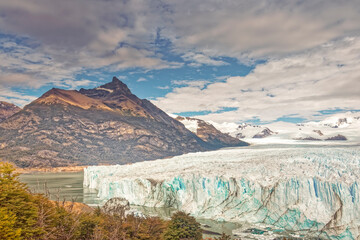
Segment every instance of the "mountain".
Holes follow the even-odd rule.
[[[194,118],[177,116],[179,117],[174,118],[184,124],[185,127],[194,133],[200,138],[204,141],[211,144],[216,145],[224,146],[228,147],[233,146],[244,146],[248,145],[247,143],[240,140],[229,135],[230,134],[223,133],[217,129],[211,124],[202,120]]]
[[[278,143],[285,144],[289,143],[324,144],[360,144],[360,112],[346,112],[344,113],[338,113],[325,118],[319,121],[315,121],[300,123],[281,122],[281,121],[263,125],[257,125],[246,123],[240,123],[242,124],[223,122],[225,123],[219,123],[208,121],[221,132],[230,134],[232,136],[253,144],[267,144]]]
[[[170,117],[160,109],[147,100],[136,97],[123,82],[114,77],[112,82],[93,89],[70,90],[52,89],[25,107],[21,111],[4,121],[0,123],[0,159],[13,162],[20,167],[48,167],[78,165],[123,164],[178,155],[189,152],[202,151],[217,149],[225,145],[212,142],[206,142],[185,128],[183,124]]]
[[[21,110],[22,109],[13,104],[2,101],[0,101],[0,122],[1,122],[5,120]]]
[[[277,133],[272,131],[267,127],[265,127],[257,125],[247,124],[249,123],[243,123],[238,126],[236,130],[231,133],[232,134],[236,135],[237,138],[264,138],[272,135]]]
[[[244,140],[251,143],[258,144],[267,143],[265,144],[274,143],[295,143],[318,144],[360,144],[360,112],[346,112],[344,113],[338,113],[323,119],[319,121],[315,121],[300,123],[280,122],[276,122],[260,126],[263,130],[270,129],[273,133],[265,138],[251,138],[245,137]],[[222,126],[229,126],[222,129],[229,131],[235,127],[231,128],[229,127],[236,124],[226,123],[226,125],[222,123]],[[257,130],[257,127],[252,128]],[[247,125],[246,123],[241,125]]]
[[[303,140],[311,140],[340,141],[347,141],[349,137],[351,141],[359,138],[360,122],[360,113],[355,112],[353,113],[349,112],[345,113],[336,114],[321,121],[317,122],[310,122],[299,124],[297,124],[297,130],[293,138]]]
[[[240,124],[232,123],[226,123],[226,122],[221,124],[213,122],[211,122],[214,126],[218,128],[221,132],[226,133],[227,133],[233,137],[240,139],[262,138],[265,138],[269,136],[277,134],[278,133],[274,132],[267,127],[245,123]]]

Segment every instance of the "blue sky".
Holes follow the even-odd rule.
[[[0,100],[8,101],[23,106],[35,99],[52,87],[68,89],[92,88],[110,81],[114,75],[127,84],[133,92],[141,98],[146,98],[167,112],[219,122],[251,122],[260,124],[278,121],[300,122],[320,119],[327,115],[343,111],[359,111],[360,91],[360,7],[356,0],[342,2],[330,0],[278,1],[259,0],[223,1],[210,0],[148,1],[143,0],[121,1],[84,0],[72,1],[20,0],[15,2],[0,0]]]

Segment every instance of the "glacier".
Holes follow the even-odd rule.
[[[360,200],[359,190],[360,160],[360,146],[288,147],[253,148],[251,147],[226,149],[209,152],[191,153],[167,159],[135,163],[130,165],[100,166],[91,166],[84,169],[84,187],[97,190],[99,199],[105,200],[115,197],[124,197],[133,205],[152,207],[171,207],[190,213],[195,217],[213,219],[219,221],[241,222],[263,226],[269,226],[297,233],[302,236],[329,239],[358,239],[360,230]]]

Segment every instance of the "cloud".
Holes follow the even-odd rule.
[[[20,93],[9,88],[0,87],[0,101],[3,101],[10,102],[18,106],[22,106],[21,107],[32,101],[36,99],[36,97],[35,96],[27,95]]]
[[[356,0],[342,1],[325,0],[315,1],[273,1],[261,0],[256,2],[249,0],[220,2],[216,0],[202,1],[198,0],[190,1],[158,1],[148,0],[118,1],[82,0],[74,1],[68,0],[52,2],[41,0],[0,1],[0,32],[27,38],[36,43],[36,51],[50,57],[64,68],[71,66],[90,68],[99,68],[110,65],[113,71],[126,68],[137,67],[147,69],[157,69],[181,67],[180,63],[165,60],[158,52],[155,42],[160,28],[162,38],[169,40],[174,47],[169,50],[177,53],[192,66],[210,65],[219,66],[227,63],[217,58],[222,56],[235,57],[246,62],[250,59],[276,57],[308,49],[337,38],[352,34],[359,34],[360,7]]]
[[[212,0],[204,2],[200,0],[190,1],[179,0],[175,2],[167,1],[173,9],[172,20],[168,35],[172,36],[172,40],[179,49],[195,50],[210,57],[223,56],[231,56],[246,61],[246,59],[276,57],[283,56],[311,48],[337,38],[353,34],[359,34],[360,25],[356,24],[360,21],[359,11],[360,7],[356,0],[342,1],[325,0],[315,1],[310,0],[300,1],[269,1],[265,0],[255,1],[248,0],[236,1],[220,1]]]
[[[0,1],[0,60],[2,64],[0,74],[3,83],[7,85],[16,85],[17,81],[10,81],[17,78],[22,74],[24,86],[33,87],[39,87],[49,83],[55,83],[59,86],[63,85],[74,86],[65,82],[75,81],[76,76],[84,71],[100,69],[104,71],[114,72],[129,68],[156,69],[175,68],[183,65],[180,63],[163,60],[151,46],[156,34],[157,28],[163,17],[157,13],[164,11],[161,3],[154,2],[150,3],[144,0],[124,1],[107,1],[89,0],[50,2],[43,0],[20,0],[11,2],[5,1]]]
[[[244,77],[230,77],[224,82],[209,83],[204,89],[201,85],[190,85],[176,88],[164,97],[157,98],[154,103],[167,112],[179,113],[184,112],[211,111],[212,113],[200,118],[222,122],[236,122],[258,118],[263,121],[273,121],[282,116],[292,116],[310,119],[319,111],[333,109],[359,109],[360,93],[360,38],[347,38],[337,41],[333,41],[300,54],[296,54],[283,58],[274,59],[257,66],[250,74]],[[224,108],[233,108],[238,110],[221,112]]]
[[[76,82],[74,75],[75,72],[79,72],[82,68],[74,66],[69,66],[65,63],[57,62],[50,56],[32,47],[25,44],[17,43],[8,38],[4,38],[0,40],[0,60],[1,64],[0,69],[0,87],[38,88],[49,83],[52,83],[59,86],[69,81]]]
[[[141,77],[136,81],[138,82],[142,82],[149,81],[145,78]]]
[[[171,88],[168,86],[158,86],[157,88],[162,90],[166,90]]]
[[[196,67],[203,65],[211,65],[216,66],[227,65],[228,63],[219,60],[215,60],[201,53],[197,53],[189,52],[182,56],[183,59],[188,62],[192,62],[188,65]]]
[[[156,99],[156,103],[169,111],[179,112],[190,111],[213,111],[209,118],[241,120],[259,116],[265,121],[274,119],[280,115],[296,114],[310,118],[315,110],[336,107],[353,109],[358,98],[358,37],[360,33],[360,5],[357,0],[338,1],[332,0],[274,1],[262,0],[194,1],[144,0],[121,1],[109,0],[68,0],[58,1],[36,0],[17,0],[13,1],[0,1],[0,89],[27,88],[37,88],[50,84],[67,88],[93,84],[87,80],[80,79],[84,73],[99,72],[111,73],[134,68],[135,72],[143,71],[178,68],[185,65],[196,67],[225,65],[227,57],[237,58],[241,63],[252,64],[260,60],[266,60],[266,64],[258,65],[252,73],[245,77],[230,77],[224,82],[213,83],[197,81],[179,84],[172,83],[176,88],[165,97]],[[225,107],[237,107],[238,111],[215,113]],[[168,43],[165,48],[159,38]],[[351,38],[343,39],[347,36],[355,36]]]
[[[88,86],[96,84],[92,81],[85,79],[81,79],[83,80],[65,80],[59,84],[57,85],[60,87],[62,87],[74,89],[80,87]]]
[[[178,85],[181,85],[195,87],[203,88],[206,85],[210,83],[210,81],[204,80],[191,80],[193,81],[187,80],[174,80],[170,82],[174,85],[180,86]]]

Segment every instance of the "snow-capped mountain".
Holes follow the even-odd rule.
[[[219,124],[220,123],[210,122],[212,124],[218,129],[223,132],[229,134],[234,137],[241,139],[261,138],[265,138],[272,135],[273,135],[277,133],[273,131],[268,127],[259,125],[255,125],[247,123],[238,124],[232,123],[227,123],[227,122]]]
[[[248,145],[247,143],[242,141],[238,138],[234,136],[230,136],[228,133],[224,133],[220,131],[211,124],[210,123],[200,119],[188,117],[184,117],[179,116],[175,117],[175,119],[183,124],[189,130],[194,133],[200,138],[207,143],[219,145],[225,147],[241,146],[245,146]]]
[[[278,122],[262,125],[257,125],[246,123],[239,124],[233,123],[218,123],[209,121],[212,125],[224,133],[227,133],[232,136],[250,143],[258,144],[263,143],[294,143],[300,141],[304,143],[325,143],[332,144],[336,142],[339,143],[360,143],[360,112],[349,112],[343,113],[335,114],[320,121],[314,121],[298,124],[286,122]]]
[[[353,143],[360,143],[360,112],[348,112],[346,113],[336,114],[317,122],[314,121],[305,123],[298,124],[279,122],[266,125],[272,129],[275,129],[278,133],[277,139],[298,140],[305,140],[309,142],[330,142],[337,141]]]

